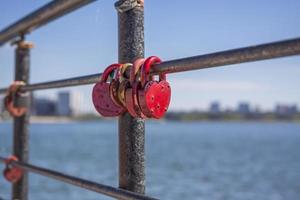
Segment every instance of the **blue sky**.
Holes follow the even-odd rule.
[[[187,1],[177,0],[160,1],[156,0],[145,0],[145,56],[156,55],[165,60],[197,55],[291,38],[300,37],[300,1],[296,0],[249,1],[227,0],[211,0],[207,1],[191,0]],[[117,61],[117,15],[113,5],[115,1],[109,0],[99,0],[43,27],[28,35],[27,40],[35,42],[35,47],[32,51],[31,64],[31,83],[91,74],[100,72],[109,64]],[[272,109],[276,103],[296,103],[300,108],[300,56],[270,60],[181,73],[168,75],[168,79],[172,83],[173,94],[170,108],[174,110],[185,109],[205,109],[211,101],[217,100],[221,102],[224,107],[234,107],[239,101],[248,101],[254,105],[258,104],[264,109]],[[0,4],[0,25],[1,29],[14,22],[18,19],[48,2],[41,0],[2,0]],[[0,47],[0,88],[5,87],[11,82],[14,71],[14,47],[8,45]],[[85,96],[85,109],[92,109],[90,95],[92,86],[66,88],[61,90],[79,90]],[[36,91],[37,95],[47,95],[53,97],[57,90]]]

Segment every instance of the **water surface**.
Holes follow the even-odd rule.
[[[280,123],[196,122],[183,123],[179,122],[148,122],[146,128],[146,155],[147,169],[146,174],[147,194],[161,199],[180,200],[187,199],[214,200],[300,200],[300,124],[292,123]],[[103,121],[101,122],[84,122],[61,124],[31,124],[30,129],[30,162],[36,165],[49,168],[98,182],[114,186],[118,185],[117,125],[116,121]],[[34,174],[30,174],[30,200],[67,199],[77,200],[112,199],[107,197]],[[9,155],[11,150],[12,129],[10,124],[1,124],[0,125],[0,155]],[[0,196],[9,199],[10,195],[10,185],[0,176]],[[0,165],[0,170],[4,168]]]

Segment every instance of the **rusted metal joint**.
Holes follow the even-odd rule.
[[[120,0],[115,3],[115,7],[118,12],[123,13],[133,9],[133,8],[138,7],[144,7],[144,0]]]
[[[11,42],[12,47],[13,45],[17,45],[19,49],[20,48],[25,49],[30,49],[34,47],[34,44],[33,43],[28,41],[24,41],[24,36],[22,35],[21,34],[20,38],[17,39]]]
[[[34,47],[34,44],[31,42],[25,41],[21,41],[17,43],[18,47],[19,48],[26,49],[30,49]]]

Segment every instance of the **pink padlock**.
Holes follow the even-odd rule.
[[[115,117],[120,115],[124,113],[126,110],[124,107],[118,104],[111,98],[110,91],[110,84],[112,83],[107,82],[109,75],[114,72],[116,73],[115,79],[118,79],[120,75],[120,70],[121,64],[112,64],[105,69],[101,77],[101,79],[98,83],[97,82],[93,88],[92,94],[92,98],[94,106],[98,113],[105,117]]]

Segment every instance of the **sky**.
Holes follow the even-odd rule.
[[[187,1],[177,0],[145,0],[145,56],[157,55],[163,60],[168,60],[198,55],[286,39],[300,37],[300,0],[279,0],[265,1],[253,0],[249,1],[231,0],[191,0]],[[34,42],[35,46],[31,52],[31,63],[30,82],[34,83],[86,75],[102,72],[109,64],[116,62],[118,57],[117,20],[117,14],[114,8],[114,0],[99,0],[36,30],[26,37],[28,41]],[[232,65],[222,67],[172,74],[167,77],[172,87],[172,97],[170,109],[177,110],[206,109],[212,101],[219,101],[223,108],[234,108],[237,103],[246,101],[254,105],[259,105],[261,109],[266,110],[273,109],[276,103],[291,104],[297,104],[300,108],[300,55],[292,57]],[[1,0],[0,5],[0,30],[48,2],[43,0]],[[14,47],[8,44],[0,47],[0,88],[8,86],[12,80],[14,72]],[[83,109],[92,110],[91,95],[92,85],[84,86],[60,89],[55,89],[34,92],[39,96],[48,96],[54,99],[57,91],[66,90],[78,91],[82,93],[84,98]]]

